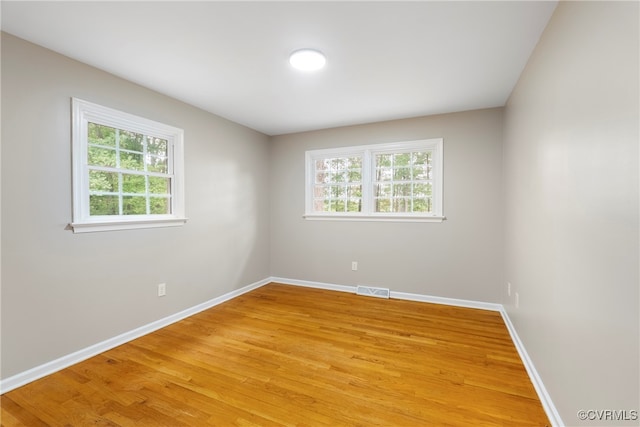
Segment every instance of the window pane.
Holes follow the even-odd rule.
[[[167,140],[162,139],[154,137],[147,137],[147,152],[156,155],[166,157],[167,155],[167,150],[168,144]]]
[[[323,185],[318,185],[314,187],[314,198],[329,198],[330,196],[330,187],[322,186]]]
[[[396,196],[401,196],[410,197],[411,195],[411,184],[394,184],[393,189],[393,195]]]
[[[377,184],[375,188],[375,196],[378,197],[388,197],[391,195],[391,191],[392,187],[391,184]]]
[[[413,192],[413,196],[416,197],[420,197],[431,196],[432,194],[432,185],[429,183],[425,184],[421,184],[418,183],[414,184]]]
[[[166,157],[160,157],[151,155],[147,155],[147,171],[152,172],[164,173],[168,173],[168,165]]]
[[[360,185],[349,185],[346,187],[347,193],[347,197],[350,198],[361,198],[362,196],[362,186]]]
[[[118,192],[119,185],[118,182],[118,173],[89,170],[89,190],[92,192]]]
[[[377,219],[383,216],[402,218],[408,213],[424,214],[414,216],[419,220],[432,221],[427,216],[434,213],[439,215],[435,220],[440,220],[441,212],[434,212],[433,202],[440,211],[441,205],[441,180],[440,159],[443,140],[432,140],[410,141],[394,144],[346,147],[327,150],[311,150],[306,152],[307,157],[313,160],[306,162],[306,172],[311,180],[306,187],[307,207],[313,212],[361,212],[367,215],[374,213],[399,215],[378,215],[371,218]]]
[[[330,187],[331,189],[330,193],[333,198],[343,198],[345,195],[345,187],[338,185],[334,185]]]
[[[350,169],[347,173],[348,177],[348,179],[347,177],[348,182],[359,182],[362,180],[361,169]]]
[[[122,189],[123,193],[140,194],[146,194],[146,189],[145,176],[141,175],[122,174]]]
[[[352,157],[348,159],[349,168],[352,169],[361,169],[362,165],[362,158],[360,157]]]
[[[335,158],[331,160],[331,169],[334,171],[341,171],[347,168],[347,159],[343,158]]]
[[[316,171],[324,171],[329,169],[329,167],[330,159],[321,159],[315,161],[315,167]]]
[[[362,205],[361,200],[360,198],[353,198],[348,200],[347,205],[347,211],[350,212],[361,212]]]
[[[414,179],[417,180],[431,180],[432,178],[431,167],[429,166],[418,166],[414,167]]]
[[[410,166],[411,162],[411,153],[400,153],[398,154],[394,154],[393,163],[394,161],[394,167]]]
[[[170,214],[170,198],[164,198],[152,197],[148,200],[150,200],[150,214]]]
[[[88,143],[93,144],[114,147],[116,146],[116,129],[111,127],[100,125],[94,123],[88,122]]]
[[[119,200],[118,196],[106,195],[90,195],[90,215],[119,215]]]
[[[375,212],[379,212],[383,213],[387,212],[391,212],[391,206],[390,201],[391,200],[387,199],[376,198],[375,201]]]
[[[170,187],[171,183],[169,178],[166,178],[150,176],[149,178],[149,193],[154,194],[170,194]]]
[[[427,164],[431,162],[431,152],[415,152],[411,154],[412,156],[412,161],[413,165],[423,165]]]
[[[130,170],[140,170],[140,171],[144,170],[144,166],[143,155],[142,153],[133,153],[124,151],[120,151],[120,168]]]
[[[376,179],[379,181],[389,181],[392,179],[393,173],[393,169],[389,168],[378,168],[376,171]]]
[[[392,163],[393,155],[389,154],[378,154],[380,155],[376,155],[376,167],[391,167]]]
[[[332,182],[341,182],[339,183],[345,182],[348,178],[348,174],[346,170],[342,170],[334,172],[333,173],[332,178]]]
[[[136,228],[160,225],[178,225],[184,222],[184,207],[183,186],[173,185],[182,181],[184,175],[183,148],[184,130],[78,99],[72,98],[72,117],[73,203],[72,207],[73,213],[72,225],[75,232],[91,232],[100,230]],[[119,221],[123,215],[137,215],[136,221]]]
[[[337,183],[362,182],[362,157],[340,157],[338,158],[331,158],[315,160],[314,163],[315,168],[314,173],[314,179],[316,184],[327,183],[325,184]]]
[[[122,149],[140,152],[143,152],[143,135],[128,131],[124,130],[119,130],[120,138],[120,148]]]
[[[321,172],[317,172],[316,175],[315,182],[318,183],[326,183],[330,182],[330,177],[328,173],[329,172],[323,171],[319,171]]]
[[[410,212],[411,210],[411,199],[407,197],[401,197],[399,198],[394,198],[392,201],[392,211],[395,212]]]
[[[393,180],[396,181],[407,181],[412,179],[411,174],[411,168],[406,167],[404,168],[397,168],[393,170]]]
[[[88,146],[88,164],[93,166],[116,167],[116,151],[113,149],[105,149],[92,146]]]
[[[123,215],[142,215],[146,214],[146,197],[142,196],[123,196]]]
[[[414,198],[414,201],[413,212],[420,212],[427,213],[431,212],[432,208],[432,202],[431,198]]]

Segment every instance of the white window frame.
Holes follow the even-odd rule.
[[[442,222],[445,218],[443,210],[443,139],[439,138],[391,143],[355,146],[305,151],[305,211],[304,218],[310,220],[340,220],[373,221],[424,222]],[[433,209],[431,213],[386,213],[374,212],[373,190],[375,179],[375,155],[385,153],[396,153],[411,150],[432,151],[432,197]],[[314,202],[315,168],[316,160],[338,157],[362,156],[362,212],[317,212],[313,210]]]
[[[186,222],[184,202],[184,130],[76,98],[72,98],[72,149],[73,219],[70,225],[74,233],[179,226]],[[170,214],[128,215],[90,215],[89,200],[88,130],[89,122],[168,140],[168,171],[171,176],[171,205]]]

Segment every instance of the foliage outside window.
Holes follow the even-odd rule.
[[[143,228],[180,225],[184,223],[182,164],[183,130],[81,100],[73,99],[74,217],[72,225],[74,232],[99,231],[130,228]]]
[[[443,220],[442,207],[442,139],[427,140],[310,151],[306,152],[306,172],[307,178],[305,219],[335,219],[433,221]]]

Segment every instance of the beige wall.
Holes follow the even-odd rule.
[[[2,43],[2,378],[7,377],[190,307],[269,276],[268,137],[210,114],[3,33]],[[182,128],[185,132],[186,210],[189,221],[184,227],[77,234],[64,229],[71,220],[70,97],[77,97]],[[156,285],[167,282],[167,296],[157,297]]]
[[[504,179],[506,195],[506,281],[510,281],[519,295],[520,308],[503,293],[509,314],[566,425],[580,425],[576,412],[581,409],[639,410],[639,213],[638,160],[639,124],[638,89],[639,19],[637,2],[562,2],[558,7],[508,102],[505,112],[505,134]],[[585,421],[584,425],[611,425],[616,423],[603,421]]]
[[[346,285],[366,285],[387,287],[397,291],[491,302],[498,302],[500,297],[499,285],[502,281],[502,230],[501,149],[502,109],[483,110],[371,124],[272,137],[271,160],[271,263],[273,276]],[[311,221],[304,219],[304,160],[305,150],[432,138],[444,138],[444,210],[447,220],[441,223]],[[359,271],[351,272],[351,261],[359,261]]]

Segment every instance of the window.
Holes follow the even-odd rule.
[[[73,116],[73,221],[71,225],[75,233],[84,232],[139,228],[161,227],[182,225],[187,220],[184,216],[183,145],[183,130],[74,98],[72,102]]]
[[[425,140],[320,150],[306,151],[306,200],[305,219],[316,219],[394,220],[399,221],[427,221],[438,222],[444,219],[442,211],[443,181],[442,173],[443,143],[442,139]]]

